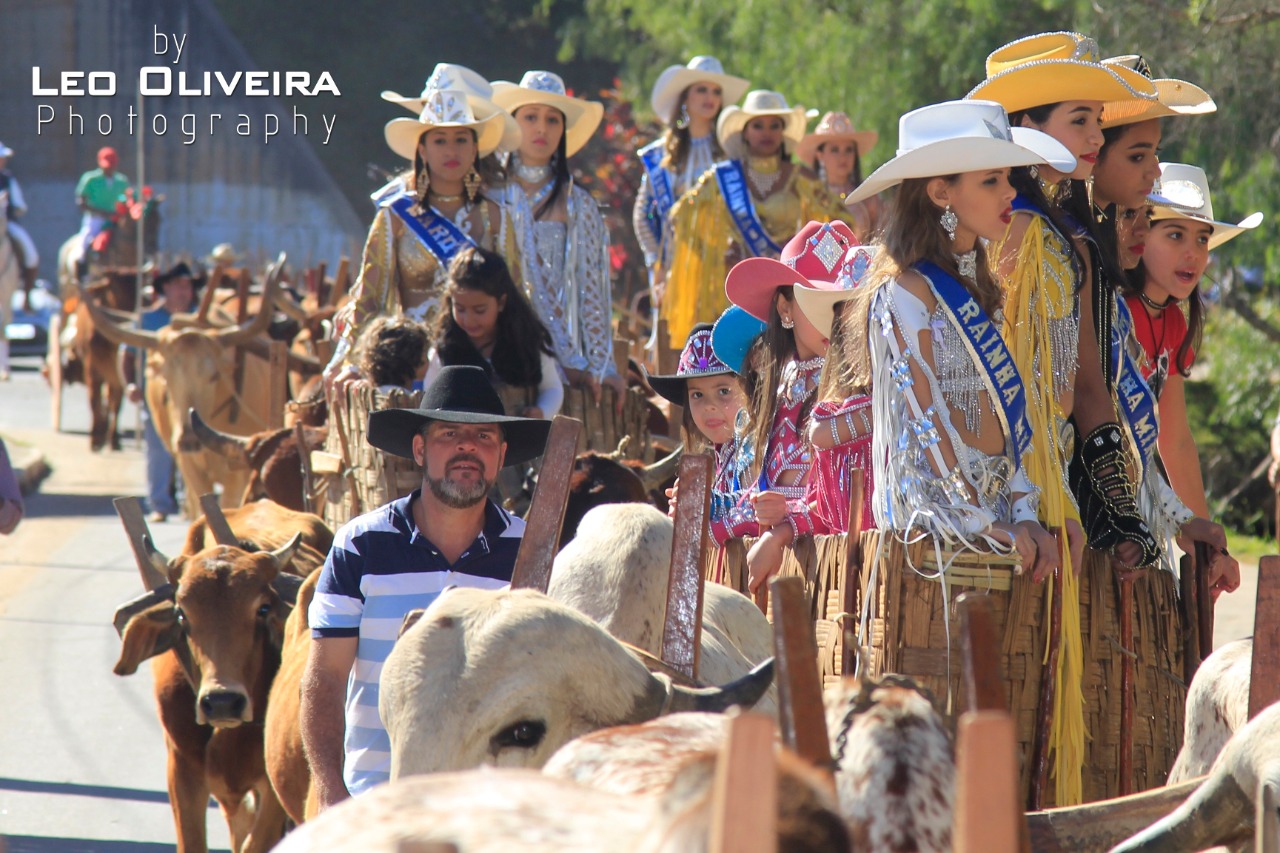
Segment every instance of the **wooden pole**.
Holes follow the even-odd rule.
[[[1062,572],[1072,570],[1068,564],[1055,569],[1052,581],[1052,603],[1049,614],[1048,654],[1042,673],[1036,720],[1036,737],[1034,745],[1034,771],[1031,782],[1030,809],[1037,810],[1044,807],[1049,785],[1049,742],[1051,738],[1056,700],[1056,684],[1061,638],[1063,581]]]
[[[582,422],[572,418],[557,416],[552,423],[546,447],[538,473],[538,479],[526,518],[526,530],[521,542],[513,571],[511,589],[528,588],[545,593],[549,585],[554,557],[557,553]]]
[[[708,850],[712,853],[777,853],[778,780],[774,756],[774,724],[764,715],[747,713],[728,716],[728,736],[717,762],[713,793],[713,811]]]
[[[996,711],[965,712],[958,724],[955,810],[953,840],[955,853],[1016,853],[1019,849],[1019,822],[1025,820],[1018,806],[1016,748],[1013,722],[1008,713]]]
[[[337,306],[342,298],[346,295],[350,279],[350,261],[348,257],[342,256],[335,274],[333,287],[328,295],[327,304]]]
[[[52,426],[55,432],[62,432],[63,367],[61,343],[62,325],[61,310],[52,316],[49,329],[47,364],[49,369],[48,379],[51,393],[50,408]]]
[[[855,468],[851,473],[849,510],[845,556],[845,568],[842,580],[842,610],[846,615],[838,627],[842,632],[842,653],[841,674],[852,675],[857,661],[858,644],[865,641],[858,637],[852,627],[861,597],[861,565],[863,557],[860,541],[863,517],[863,505],[865,501],[865,471]]]
[[[1199,586],[1196,576],[1198,572],[1194,554],[1183,556],[1179,576],[1180,599],[1183,610],[1185,630],[1183,639],[1184,669],[1185,683],[1190,684],[1201,662],[1200,621]]]
[[[1280,853],[1280,794],[1275,781],[1259,780],[1256,802],[1255,837],[1254,853]]]
[[[1209,587],[1209,573],[1214,553],[1208,543],[1198,541],[1194,543],[1195,561],[1195,578],[1198,603],[1197,617],[1201,661],[1213,653],[1214,616],[1214,603]]]
[[[957,597],[960,622],[962,679],[964,687],[964,709],[969,712],[988,711],[1008,711],[1006,691],[999,663],[1000,647],[996,635],[990,599],[985,595],[967,592]]]
[[[1280,556],[1270,555],[1261,558],[1259,562],[1258,587],[1255,611],[1255,623],[1252,655],[1249,703],[1249,714],[1250,720],[1268,706],[1280,700]]]
[[[305,428],[300,419],[293,424],[294,441],[298,449],[303,492],[302,503],[304,511],[311,513],[315,511],[313,503],[313,474],[311,466],[311,452],[306,441]]]
[[[703,594],[702,560],[708,531],[712,469],[712,457],[706,454],[686,454],[681,460],[679,471],[680,489],[674,528],[670,576],[662,642],[662,660],[696,681],[699,660]]]
[[[205,515],[206,525],[215,542],[220,545],[239,547],[239,540],[232,530],[219,504],[217,496],[211,492],[200,496],[199,503]]]
[[[817,665],[817,651],[813,620],[809,614],[803,578],[792,576],[770,580],[773,609],[774,644],[777,672],[779,725],[784,745],[823,772],[833,795],[835,792],[834,765],[831,754],[826,723],[821,680]]]
[[[269,402],[266,422],[269,429],[279,429],[283,427],[285,410],[289,396],[288,389],[288,344],[283,341],[271,340],[268,346],[269,380]],[[270,306],[264,304],[261,310],[271,310]]]
[[[1135,647],[1133,631],[1133,616],[1134,604],[1133,587],[1137,576],[1136,572],[1121,572],[1118,579],[1121,657],[1121,712],[1119,732],[1119,754],[1118,758],[1119,792],[1121,796],[1133,793],[1133,736],[1135,693]]]

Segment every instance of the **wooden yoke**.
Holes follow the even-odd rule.
[[[817,649],[813,621],[810,617],[802,577],[774,578],[770,583],[773,612],[774,643],[777,671],[779,724],[784,745],[823,772],[831,791],[835,793],[834,764],[831,754],[826,723],[820,674],[816,665]]]
[[[704,590],[701,569],[710,519],[709,511],[712,474],[712,457],[706,454],[686,454],[681,460],[679,471],[679,496],[675,519],[669,585],[661,648],[663,661],[693,679],[697,678]]]
[[[987,596],[971,592],[964,592],[956,600],[960,619],[963,697],[964,709],[969,712],[988,711],[1008,711],[1006,691],[999,663],[1000,647],[996,635],[991,604]]]
[[[841,580],[843,622],[856,620],[860,595],[862,552],[860,545],[865,495],[865,471],[855,467],[851,472],[849,513],[848,517],[844,574]],[[840,624],[839,628],[843,633],[842,675],[853,675],[857,660],[858,645],[861,641],[850,627]]]
[[[538,470],[538,478],[526,517],[526,529],[520,545],[513,570],[511,589],[532,589],[545,593],[548,587],[554,558],[557,553],[582,422],[572,418],[557,416],[552,422],[545,452]]]
[[[768,717],[760,714],[726,714],[727,736],[716,766],[710,836],[708,847],[709,853],[777,853],[778,778],[774,759],[774,724]]]
[[[999,711],[966,712],[960,718],[957,735],[956,790],[953,842],[954,853],[1016,853],[1019,849],[1019,822],[1023,820],[1017,804],[1017,760],[1013,721],[1007,712]]]
[[[1254,634],[1251,667],[1249,703],[1249,719],[1253,718],[1266,707],[1280,700],[1280,556],[1270,555],[1261,558],[1259,562]]]
[[[215,542],[220,545],[235,547],[240,547],[239,539],[232,530],[220,506],[217,495],[211,493],[200,496],[199,503],[205,515],[207,528],[213,536]]]

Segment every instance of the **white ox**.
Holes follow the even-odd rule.
[[[1167,782],[1172,785],[1205,775],[1232,735],[1248,721],[1248,714],[1253,640],[1245,639],[1225,644],[1205,659],[1195,673],[1187,694],[1183,744]]]
[[[772,661],[725,687],[691,689],[672,684],[665,676],[651,674],[635,655],[587,617],[534,591],[446,590],[397,641],[382,670],[379,709],[391,741],[391,777],[491,766],[539,768],[564,742],[604,727],[645,721],[667,713],[685,710],[721,711],[733,705],[752,706],[772,681]]]
[[[547,594],[597,621],[615,637],[660,658],[670,572],[673,529],[672,521],[650,504],[623,503],[598,506],[585,514],[576,537],[556,555]],[[769,622],[750,599],[722,585],[710,583],[705,585],[698,678],[702,683],[721,684],[735,680],[772,655],[772,631]],[[772,689],[756,706],[759,711],[769,713],[776,711],[776,695]]]

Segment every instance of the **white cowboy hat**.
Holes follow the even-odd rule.
[[[790,107],[782,94],[769,90],[754,90],[747,93],[742,106],[730,105],[723,109],[717,123],[717,139],[726,151],[730,150],[729,144],[735,139],[752,119],[763,116],[778,116],[784,119],[784,137],[795,145],[799,144],[804,135],[807,120],[805,108],[801,106]]]
[[[1161,163],[1161,175],[1150,198],[1158,203],[1152,208],[1151,222],[1169,219],[1185,219],[1209,224],[1213,229],[1209,241],[1209,250],[1214,249],[1248,230],[1256,228],[1264,219],[1263,212],[1255,212],[1236,224],[1215,220],[1206,174],[1199,166],[1176,163]],[[1165,206],[1164,202],[1169,202],[1173,206]]]
[[[385,90],[380,94],[384,100],[400,105],[415,115],[420,115],[430,92],[447,89],[464,91],[473,107],[492,107],[493,90],[488,80],[470,68],[452,63],[438,63],[424,85],[422,93],[417,97],[408,97],[391,90]],[[502,151],[513,151],[518,148],[521,140],[521,131],[514,119],[508,115],[503,137],[498,149]]]
[[[1069,150],[1048,134],[1029,128],[1010,128],[1007,114],[1000,104],[987,101],[964,100],[945,102],[920,108],[901,116],[899,123],[899,145],[897,155],[874,172],[844,200],[847,207],[911,178],[928,178],[966,172],[1008,167],[1047,164],[1066,174],[1074,170],[1076,162]]]
[[[878,246],[857,245],[849,247],[841,261],[834,289],[794,287],[793,294],[803,314],[824,337],[830,338],[834,317],[834,306],[851,298],[855,288],[862,284],[879,248]]]
[[[512,115],[523,105],[540,104],[556,108],[565,115],[565,142],[566,156],[571,156],[583,147],[595,132],[603,117],[604,108],[601,103],[568,96],[562,78],[552,72],[536,70],[526,72],[518,85],[507,81],[494,81],[493,86],[493,102]]]
[[[423,134],[435,128],[470,128],[476,133],[479,159],[495,151],[504,137],[504,112],[493,105],[473,104],[463,90],[442,89],[428,92],[423,109],[417,119],[403,118],[393,119],[385,125],[384,134],[388,145],[397,154],[412,161],[419,141]]]
[[[225,263],[235,263],[242,259],[242,256],[235,251],[233,244],[226,242],[215,245],[205,260],[209,264]]]
[[[6,158],[14,155],[14,151],[2,142],[0,142],[0,157]]]
[[[1091,38],[1073,32],[1055,32],[1028,36],[1005,45],[990,54],[986,61],[987,79],[971,90],[965,98],[995,101],[1011,113],[1039,106],[1074,100],[1092,100],[1104,102],[1103,114],[1118,119],[1126,115],[1145,112],[1157,98],[1153,82],[1140,73],[1122,65],[1103,65],[1097,43]]]
[[[825,143],[849,140],[854,141],[859,158],[864,157],[868,151],[878,140],[878,132],[870,130],[858,132],[845,112],[827,112],[822,117],[813,133],[805,135],[798,145],[796,151],[796,158],[805,163],[813,163],[816,158],[819,146]]]
[[[721,86],[722,91],[722,106],[736,103],[748,89],[750,84],[746,79],[726,74],[720,61],[712,56],[696,56],[684,66],[673,65],[666,68],[660,75],[651,92],[651,105],[658,120],[665,124],[671,120],[682,93],[695,83],[708,82]]]
[[[1104,107],[1101,124],[1105,128],[1165,117],[1208,114],[1216,111],[1216,104],[1208,92],[1194,84],[1173,78],[1152,78],[1156,91],[1156,101],[1145,111],[1112,117]],[[1151,72],[1145,59],[1139,55],[1125,55],[1102,60],[1102,65],[1128,68],[1151,79]]]

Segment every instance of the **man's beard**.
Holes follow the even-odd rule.
[[[465,461],[473,462],[483,467],[481,460],[469,454],[461,454],[450,459],[446,465],[445,476],[437,479],[424,472],[424,480],[434,497],[446,506],[459,509],[472,507],[486,498],[495,481],[484,479],[483,473],[479,479],[461,483],[448,479],[448,468],[456,462]]]

